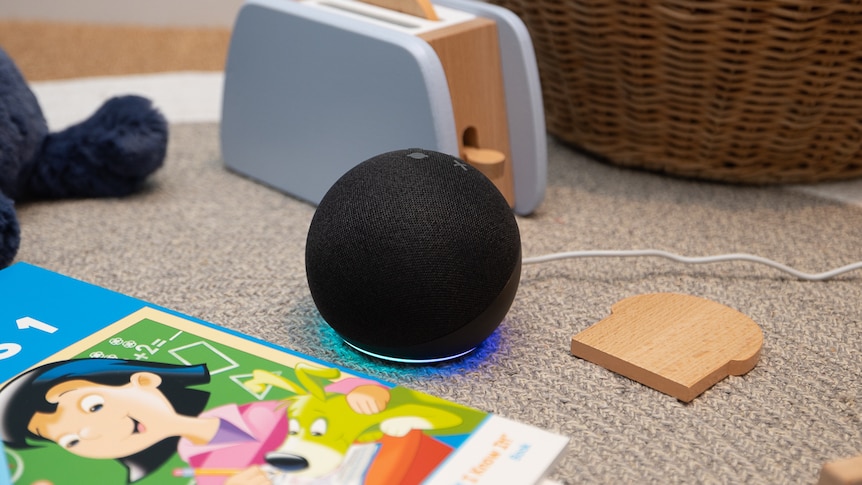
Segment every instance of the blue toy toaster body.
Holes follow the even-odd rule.
[[[381,19],[334,7],[335,1],[248,0],[241,9],[234,27],[226,68],[221,129],[222,154],[227,168],[316,205],[338,177],[357,164],[380,153],[417,146],[459,156],[459,136],[445,71],[433,47],[413,33],[410,25],[392,25],[392,19]],[[515,213],[531,214],[544,198],[547,164],[546,137],[538,74],[531,41],[522,21],[506,9],[479,2],[464,0],[437,0],[436,5],[448,11],[491,19],[497,27],[508,126]]]

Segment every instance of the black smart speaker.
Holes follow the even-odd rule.
[[[521,265],[520,235],[514,215],[501,193],[484,175],[461,160],[442,153],[418,148],[383,153],[361,163],[342,176],[323,197],[311,221],[306,244],[306,272],[311,295],[323,319],[351,346],[370,355],[395,361],[430,362],[458,357],[472,351],[498,327],[513,302],[519,282]]]

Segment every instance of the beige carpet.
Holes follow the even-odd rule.
[[[572,260],[526,267],[514,306],[496,334],[476,354],[453,363],[416,367],[383,364],[360,357],[344,346],[320,320],[306,288],[303,261],[305,236],[314,208],[226,171],[220,159],[217,123],[173,125],[167,163],[142,193],[124,199],[41,202],[19,206],[24,241],[18,258],[405,385],[567,435],[572,442],[550,477],[563,483],[687,483],[814,484],[823,462],[862,454],[862,273],[849,274],[827,282],[803,282],[766,267],[743,263],[690,266],[652,258]],[[593,161],[550,139],[549,185],[545,201],[532,217],[518,217],[526,256],[566,250],[656,248],[689,255],[746,252],[768,257],[813,272],[862,260],[862,209],[780,188],[760,188],[704,183],[621,169]],[[727,378],[688,405],[568,354],[571,336],[605,317],[615,301],[648,292],[679,292],[711,299],[743,312],[763,327],[765,342],[760,363],[746,376]],[[60,57],[46,64],[39,53],[21,48],[10,49],[35,78],[81,76]],[[141,59],[161,58],[146,40],[159,37],[146,34],[136,48]],[[0,46],[9,43],[7,24],[0,24]],[[184,69],[175,63],[162,69]]]

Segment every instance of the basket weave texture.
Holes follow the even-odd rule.
[[[746,0],[490,0],[516,13],[526,24],[533,40],[540,72],[548,132],[619,165],[643,168],[683,176],[737,183],[797,183],[844,179],[862,175],[862,0],[794,0],[772,1]]]

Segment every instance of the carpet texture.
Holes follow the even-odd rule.
[[[862,271],[824,282],[803,282],[767,267],[746,262],[692,266],[654,258],[569,260],[525,266],[516,302],[498,331],[474,354],[456,362],[418,367],[385,364],[360,357],[344,345],[320,320],[306,287],[303,256],[306,232],[315,208],[225,170],[220,156],[218,124],[173,124],[166,164],[141,193],[122,199],[33,202],[19,205],[23,240],[18,259],[144,299],[290,348],[452,400],[564,434],[572,441],[549,477],[562,483],[693,483],[814,484],[823,463],[862,454]],[[531,217],[518,217],[525,257],[576,249],[661,249],[693,256],[737,252],[755,253],[814,273],[862,259],[862,209],[778,187],[743,187],[679,179],[605,165],[550,138],[548,186],[545,201]],[[570,337],[607,316],[615,301],[650,292],[677,292],[708,298],[745,313],[761,326],[765,339],[760,363],[745,376],[727,378],[686,404],[569,354]]]

